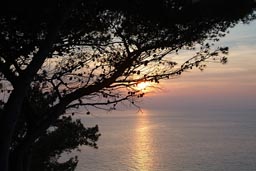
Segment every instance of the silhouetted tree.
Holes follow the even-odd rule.
[[[71,158],[65,162],[61,163],[58,160],[63,152],[69,153],[73,151],[71,150],[78,149],[80,145],[85,145],[97,148],[96,142],[100,135],[98,132],[98,126],[87,128],[86,129],[80,120],[72,120],[71,115],[62,117],[58,119],[38,138],[36,142],[34,142],[30,152],[31,153],[30,157],[23,161],[17,160],[17,156],[19,159],[22,150],[26,149],[26,145],[29,144],[24,139],[24,135],[27,135],[31,131],[36,128],[36,125],[42,120],[45,108],[47,108],[54,97],[47,96],[47,99],[37,88],[30,90],[24,101],[23,107],[21,112],[21,116],[18,121],[13,138],[11,148],[11,166],[10,170],[19,170],[19,164],[17,164],[17,161],[24,162],[25,166],[31,165],[31,170],[36,170],[40,171],[49,170],[55,170],[70,171],[75,169],[77,164],[78,160],[76,156]]]
[[[46,170],[63,171],[71,171],[75,170],[76,166],[77,166],[78,160],[77,156],[72,157],[64,162],[60,162],[58,161],[61,156],[64,152],[69,153],[76,149],[79,150],[78,147],[82,145],[86,145],[94,148],[98,148],[96,142],[100,135],[98,132],[98,126],[93,127],[89,128],[84,128],[84,127],[80,120],[72,121],[71,116],[67,117],[57,120],[56,124],[54,126],[55,130],[46,132],[45,134],[41,136],[39,140],[34,145],[32,153],[31,170],[35,170],[42,171]]]
[[[18,152],[15,163],[18,170],[28,170],[26,165],[32,146],[59,117],[64,114],[66,110],[73,109],[82,106],[86,109],[90,107],[103,108],[110,110],[115,109],[118,102],[129,101],[132,105],[136,99],[142,97],[143,93],[135,89],[134,85],[144,81],[158,82],[162,79],[178,76],[184,71],[193,67],[203,68],[203,62],[211,57],[225,63],[227,59],[218,53],[228,53],[228,48],[219,48],[211,53],[209,44],[203,44],[204,40],[209,39],[215,41],[225,35],[225,30],[240,21],[249,21],[254,17],[252,13],[254,1],[250,0],[245,1],[239,0],[214,3],[203,0],[196,3],[186,0],[152,0],[120,1],[90,0],[86,1],[78,0],[17,1],[11,0],[0,8],[0,25],[1,29],[0,38],[0,59],[1,89],[5,95],[1,103],[3,110],[0,116],[0,171],[7,171],[11,150],[14,134],[21,116],[21,111],[25,104],[25,100],[29,90],[36,87],[44,94],[45,98],[54,97],[52,101],[41,111],[34,112],[32,118],[39,118],[34,121],[33,129],[28,129],[19,144],[25,145]],[[183,49],[189,50],[194,48],[196,44],[201,44],[201,50],[193,57],[178,67],[176,62],[171,60],[167,55]],[[37,104],[36,100],[34,103],[30,102],[32,106]]]

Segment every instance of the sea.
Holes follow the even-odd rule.
[[[81,171],[256,171],[256,111],[242,112],[199,111],[195,112],[190,111],[184,112],[156,111],[144,111],[142,112],[131,112],[129,113],[122,111],[114,113],[108,113],[89,116],[79,116],[85,125],[90,126],[97,124],[100,129],[101,136],[98,142],[98,150],[87,146],[80,146],[81,151],[77,153],[79,161],[76,171]]]

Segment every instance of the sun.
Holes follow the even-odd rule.
[[[151,86],[150,82],[141,82],[137,84],[136,88],[141,91],[146,89],[147,88]]]

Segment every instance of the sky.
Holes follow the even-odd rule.
[[[160,82],[159,88],[148,94],[145,97],[139,104],[144,110],[154,110],[177,111],[221,111],[232,112],[236,111],[241,112],[251,112],[256,111],[256,32],[255,34],[256,27],[256,21],[252,21],[250,24],[244,24],[240,23],[233,28],[229,29],[230,33],[220,40],[215,46],[228,46],[229,48],[228,63],[224,65],[212,63],[207,64],[207,68],[202,72],[197,68],[185,73],[178,78]]]
[[[241,23],[232,28],[229,29],[230,33],[216,43],[216,46],[228,46],[229,48],[228,63],[224,65],[223,64],[209,63],[203,72],[195,68],[194,69],[184,73],[178,78],[168,80],[159,82],[158,88],[146,94],[138,104],[142,110],[173,111],[221,111],[232,112],[236,111],[241,112],[256,112],[256,34],[256,20],[246,24]],[[131,110],[130,106],[120,110]],[[177,56],[177,58],[183,58],[183,56]]]

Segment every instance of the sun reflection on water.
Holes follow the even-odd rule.
[[[144,113],[140,115],[139,114],[136,126],[136,130],[134,134],[134,150],[133,154],[135,163],[135,166],[136,170],[143,171],[148,171],[152,170],[152,166],[154,165],[154,159],[152,141],[152,137],[150,131],[150,126],[149,119],[146,113]]]

